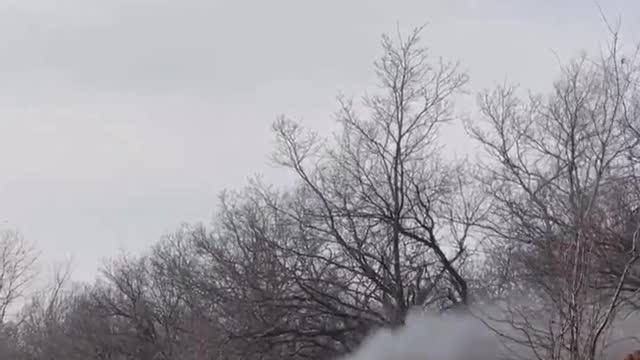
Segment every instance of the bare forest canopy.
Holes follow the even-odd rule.
[[[213,224],[185,226],[162,239],[141,256],[122,256],[105,264],[100,277],[92,284],[72,284],[67,267],[60,268],[47,286],[34,294],[27,293],[36,253],[19,234],[6,232],[0,239],[0,359],[120,360],[125,359],[332,359],[354,351],[368,334],[377,329],[403,327],[409,311],[466,314],[480,320],[504,345],[504,357],[546,360],[594,360],[608,357],[613,346],[640,334],[640,326],[621,326],[629,316],[637,316],[640,306],[640,173],[640,64],[636,50],[624,51],[614,30],[607,48],[598,57],[581,56],[564,65],[548,93],[520,96],[515,88],[505,85],[477,94],[479,115],[464,121],[468,136],[483,151],[476,161],[444,161],[440,147],[448,140],[438,134],[442,125],[459,120],[453,100],[470,81],[457,62],[440,58],[423,47],[418,29],[407,35],[382,36],[382,50],[373,70],[380,86],[363,99],[340,98],[336,117],[342,129],[335,138],[325,139],[285,116],[273,122],[273,134],[277,140],[272,160],[297,176],[296,185],[282,191],[256,180],[241,189],[223,193]],[[7,308],[24,303],[16,317],[7,317]]]

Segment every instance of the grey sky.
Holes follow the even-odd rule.
[[[331,114],[336,108],[335,96],[340,92],[358,96],[374,86],[372,62],[379,54],[379,36],[383,33],[428,23],[424,39],[434,55],[460,59],[471,75],[471,91],[509,80],[534,89],[544,89],[558,69],[554,51],[563,59],[582,49],[595,50],[607,37],[593,1],[509,0],[373,1],[334,0],[314,1],[292,0],[217,1],[193,0],[0,0],[0,221],[21,230],[26,237],[36,242],[46,263],[73,256],[77,279],[91,279],[103,256],[116,255],[120,248],[140,252],[182,222],[207,221],[215,210],[217,194],[225,188],[239,188],[251,173],[263,173],[272,183],[284,180],[283,173],[268,166],[267,157],[273,143],[269,125],[281,113],[303,118],[311,126],[323,132],[332,126]],[[622,14],[624,34],[640,41],[640,1],[602,0],[601,5],[612,19]],[[459,133],[448,131],[454,143]]]

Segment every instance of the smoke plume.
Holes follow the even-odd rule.
[[[466,313],[443,315],[413,313],[408,316],[405,326],[394,330],[382,329],[370,335],[356,351],[340,360],[469,360],[506,360],[510,359],[527,360],[538,360],[530,348],[504,343],[505,339],[500,337],[476,316]],[[640,348],[640,315],[634,312],[616,319],[606,338],[606,344],[598,357],[604,360],[621,360],[626,355]],[[514,336],[518,331],[501,328],[501,332]],[[495,315],[499,308],[484,309],[486,313],[491,312]],[[540,317],[543,322],[544,316]]]
[[[499,348],[496,336],[479,320],[471,316],[462,314],[445,315],[441,316],[436,315],[413,313],[408,317],[404,327],[394,330],[383,329],[371,335],[356,352],[348,356],[342,360],[466,360],[471,356],[475,360],[493,360],[497,358]]]

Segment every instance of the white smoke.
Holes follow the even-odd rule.
[[[417,313],[413,313],[408,316],[405,326],[395,330],[384,329],[374,333],[366,339],[358,350],[341,360],[467,360],[471,358],[477,360],[536,359],[531,350],[524,347],[504,346],[504,338],[500,337],[482,321],[472,315],[463,314],[440,315]],[[600,357],[604,360],[620,360],[627,354],[640,348],[640,313],[634,313],[615,320],[611,333],[607,337],[607,343]],[[492,307],[491,312],[500,310]],[[516,350],[517,356],[512,352]]]
[[[471,316],[458,314],[442,316],[414,313],[407,318],[405,326],[396,330],[381,330],[371,335],[356,352],[348,356],[342,360],[465,360],[471,357],[475,360],[497,360],[499,346],[495,335],[479,320]]]

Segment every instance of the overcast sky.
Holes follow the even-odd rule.
[[[310,126],[325,133],[331,126],[337,93],[359,96],[375,85],[371,63],[380,53],[380,34],[427,23],[425,43],[434,55],[460,60],[471,77],[470,90],[482,89],[507,80],[535,90],[544,89],[558,70],[556,54],[563,59],[583,49],[592,51],[601,46],[608,35],[592,0],[361,0],[256,0],[252,1],[176,0],[0,0],[0,224],[21,230],[25,237],[37,243],[46,263],[74,257],[75,279],[92,279],[103,257],[117,255],[119,250],[142,251],[183,222],[208,221],[215,210],[217,194],[225,188],[238,188],[254,173],[263,173],[270,182],[282,182],[284,173],[270,166],[267,157],[274,143],[268,127],[280,113],[303,119]],[[640,40],[640,0],[600,0],[605,12],[613,20],[622,15],[624,36],[635,41]]]

